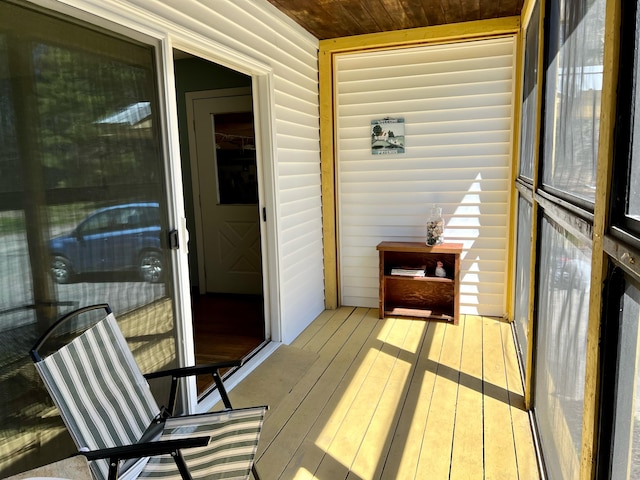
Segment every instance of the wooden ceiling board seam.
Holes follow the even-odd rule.
[[[411,28],[418,25],[417,19],[409,15],[408,14],[403,3],[399,3],[395,0],[380,0],[384,7],[387,13],[394,22],[396,22],[396,28],[401,29]]]
[[[423,10],[428,21],[427,26],[441,25],[447,23],[446,13],[441,0],[433,1],[435,0],[423,0],[422,2]]]
[[[376,22],[375,17],[372,13],[370,8],[368,8],[369,2],[367,1],[353,2],[349,8],[344,7],[339,0],[335,0],[340,4],[340,8],[350,16],[354,22],[354,26],[363,25],[376,25],[376,29],[380,29]],[[354,27],[351,31],[345,33],[343,36],[350,36],[358,33],[357,28]],[[367,29],[373,31],[373,26]]]
[[[461,0],[443,0],[446,4],[445,10],[446,14],[447,23],[458,23],[467,20],[464,16],[464,11],[463,6]],[[472,20],[476,18],[471,17]]]
[[[430,26],[427,16],[425,12],[422,0],[407,0],[402,2],[402,6],[407,14],[408,17],[414,20],[412,27],[423,26]]]
[[[485,18],[496,18],[500,16],[501,10],[500,6],[502,2],[494,0],[481,0],[480,3],[482,12],[484,13]]]
[[[384,32],[492,18],[520,15],[525,0],[315,0],[268,0],[272,5],[320,40],[355,35]]]
[[[480,2],[480,0],[460,0],[461,4],[462,12],[462,16],[465,18],[479,20],[483,17],[481,13],[482,12]]]
[[[329,29],[335,33],[335,19],[331,10],[327,10],[316,2],[281,2],[277,0],[268,0],[275,6],[297,23],[306,29],[316,37],[319,38],[324,35],[323,31]]]
[[[381,31],[389,31],[401,29],[397,23],[391,12],[388,11],[386,6],[384,0],[369,0],[370,4],[374,7],[374,17]],[[372,33],[370,31],[366,33]]]
[[[348,36],[356,34],[363,28],[368,31],[375,30],[380,28],[377,24],[374,17],[370,12],[370,8],[366,8],[359,2],[350,3],[348,9],[341,0],[326,0],[327,8],[330,8],[335,16],[332,22],[333,26],[334,36]],[[326,37],[328,33],[324,33],[323,36]]]

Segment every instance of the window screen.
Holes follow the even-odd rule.
[[[529,23],[526,28],[524,62],[524,77],[520,145],[520,152],[519,175],[531,181],[533,177],[535,150],[537,143],[535,138],[537,131],[538,74],[539,26],[539,1],[534,8]]]
[[[640,20],[636,2],[624,2],[623,7],[623,18],[620,63],[619,85],[618,86],[619,96],[617,132],[617,146],[615,159],[614,180],[614,187],[613,192],[615,201],[612,215],[614,223],[632,233],[637,238],[640,234],[640,97],[639,93],[640,67],[640,55],[637,48],[640,43]]]
[[[586,356],[586,346],[590,284],[591,248],[546,216],[542,219],[539,261],[539,290],[537,324],[537,339],[534,410],[540,432],[543,454],[550,478],[579,479]]]
[[[546,74],[544,155],[542,173],[544,185],[565,196],[575,199],[576,203],[585,202],[592,204],[595,199],[595,182],[603,70],[605,11],[606,0],[552,0],[548,3],[549,29],[548,60]]]
[[[514,321],[520,355],[524,367],[526,368],[526,363],[528,344],[529,316],[531,256],[532,207],[533,206],[521,196],[518,201],[518,219],[515,290],[515,308]]]
[[[640,321],[640,291],[632,284],[627,284],[623,297],[620,303],[620,331],[619,342],[618,379],[616,399],[612,462],[612,479],[640,478],[640,363],[639,334],[638,325]]]

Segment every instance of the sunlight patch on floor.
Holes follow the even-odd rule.
[[[320,479],[329,472],[322,472],[323,468],[339,468],[343,465],[354,474],[362,478],[374,478],[376,471],[382,468],[381,459],[388,443],[392,441],[394,427],[401,409],[402,399],[414,367],[414,363],[422,343],[427,324],[403,319],[385,319],[386,326],[393,326],[393,330],[384,327],[377,338],[376,347],[368,350],[351,376],[345,377],[343,386],[339,389],[340,399],[315,443],[317,447],[323,450],[329,462],[323,462],[318,473]],[[353,422],[354,418],[368,419],[367,421]]]

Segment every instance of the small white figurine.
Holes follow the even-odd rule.
[[[439,261],[437,261],[437,265],[435,271],[435,276],[440,277],[446,277],[446,272],[444,268],[443,267],[443,262]]]

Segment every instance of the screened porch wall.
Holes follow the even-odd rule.
[[[378,303],[378,258],[375,246],[382,241],[426,241],[426,217],[434,204],[442,207],[445,224],[444,241],[463,243],[460,301],[461,314],[500,315],[505,314],[506,270],[506,252],[509,233],[509,186],[512,140],[514,37],[340,55],[336,59],[337,124],[337,154],[341,284],[342,305],[375,307]],[[404,153],[378,154],[372,153],[371,120],[404,118],[405,148]]]

